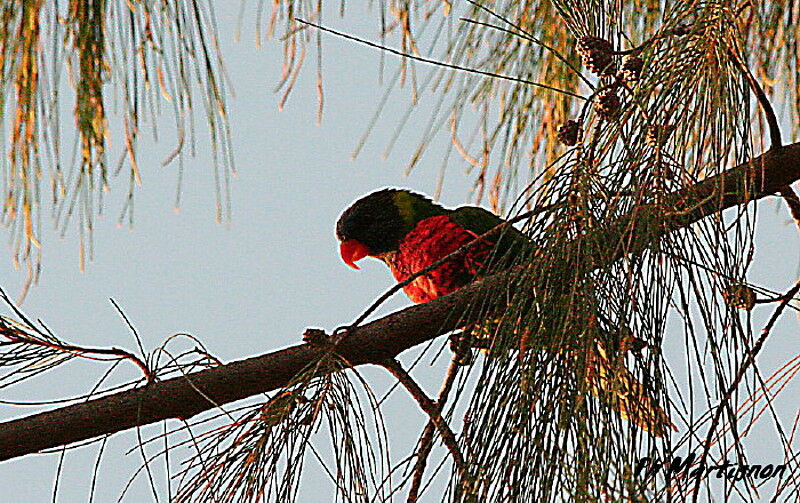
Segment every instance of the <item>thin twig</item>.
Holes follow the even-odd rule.
[[[500,74],[452,64],[407,53],[379,44],[366,40],[313,23],[298,18],[294,18],[298,22],[316,28],[322,31],[384,51],[420,62],[477,74],[525,84],[543,88],[582,100],[586,100],[586,98],[575,93],[544,84],[513,76]]]
[[[76,356],[88,359],[95,359],[91,355],[111,356],[129,360],[138,366],[144,374],[148,383],[154,382],[155,377],[152,372],[142,360],[135,355],[125,350],[118,348],[92,348],[47,341],[33,337],[9,326],[0,327],[0,334],[6,337],[10,342],[45,347],[72,354]]]
[[[689,35],[692,31],[685,25],[678,25],[677,27],[658,33],[653,36],[639,45],[630,49],[624,50],[611,51],[609,54],[621,56],[630,55],[635,56],[639,54],[656,41],[673,36],[682,36]]]
[[[462,18],[463,21],[492,28],[500,31],[520,37],[538,45],[549,51],[577,74],[587,85],[590,89],[594,87],[591,82],[583,76],[579,70],[573,67],[566,57],[553,48],[547,45],[527,31],[523,27],[498,13],[473,0],[466,0],[475,7],[484,11],[490,15],[514,28],[516,32],[502,28],[497,26],[466,18]]]
[[[10,343],[26,344],[34,346],[44,347],[71,354],[88,359],[96,359],[91,355],[102,356],[110,356],[131,361],[141,369],[148,383],[152,383],[156,377],[144,361],[132,353],[119,348],[92,348],[62,343],[53,337],[49,340],[31,335],[20,329],[5,323],[0,323],[0,335],[4,336]],[[20,318],[30,330],[39,332],[34,325],[16,306],[2,289],[0,289],[0,297]]]
[[[4,322],[0,322],[0,332],[11,344],[26,344],[53,349],[91,360],[95,360],[90,355],[116,356],[121,359],[129,360],[142,370],[149,384],[154,381],[155,377],[147,364],[134,354],[119,348],[91,348],[62,343],[52,336],[47,339],[33,336],[18,328],[12,326]],[[13,303],[4,290],[0,287],[0,297],[30,330],[44,335],[22,311]]]
[[[758,82],[738,55],[728,49],[728,54],[736,67],[746,78],[751,89],[755,95],[764,114],[769,128],[770,141],[771,143],[770,148],[777,148],[782,146],[782,136],[779,124],[773,108],[767,96]]]
[[[140,336],[138,332],[122,309],[118,304],[113,298],[109,298],[109,300],[117,311],[118,313],[123,319],[134,336],[135,339],[143,358],[146,358],[147,354],[145,350]]]
[[[454,462],[459,472],[463,472],[465,468],[465,463],[455,435],[441,414],[438,406],[434,401],[429,398],[413,378],[407,373],[396,359],[390,359],[379,364],[387,369],[408,391],[434,424],[442,438],[443,442],[451,453]]]

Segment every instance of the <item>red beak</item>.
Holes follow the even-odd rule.
[[[365,245],[354,239],[344,241],[340,245],[340,254],[343,261],[349,266],[355,269],[361,269],[354,263],[370,254],[369,249]]]

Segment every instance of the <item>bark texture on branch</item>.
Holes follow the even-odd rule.
[[[189,418],[201,412],[260,393],[271,391],[287,385],[294,376],[321,357],[325,349],[313,344],[301,344],[278,351],[133,389],[10,421],[0,424],[0,461],[172,418]],[[641,206],[609,227],[602,241],[610,247],[598,254],[596,266],[610,263],[627,254],[640,253],[664,234],[686,226],[716,212],[775,193],[781,188],[800,179],[800,142],[774,149],[750,161],[681,191],[669,195],[660,207]],[[407,308],[352,330],[337,346],[337,353],[351,365],[378,364],[410,348],[471,322],[480,321],[469,317],[486,316],[489,311],[468,309],[478,301],[489,309],[501,309],[504,296],[499,294],[516,272],[511,270],[485,278],[442,298]],[[655,227],[652,219],[641,218],[642,212],[664,211],[665,206],[676,210]]]

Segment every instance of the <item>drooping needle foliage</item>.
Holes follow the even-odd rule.
[[[194,115],[199,108],[209,130],[209,141],[215,154],[218,218],[226,218],[227,178],[232,168],[221,61],[216,44],[216,30],[211,6],[203,1],[118,0],[25,1],[4,3],[0,10],[0,108],[8,138],[3,157],[3,222],[10,227],[14,262],[27,265],[30,281],[38,277],[43,224],[51,222],[63,235],[74,222],[81,236],[81,265],[92,256],[91,239],[94,217],[104,210],[103,195],[114,187],[113,178],[123,173],[128,193],[119,220],[132,222],[134,190],[144,176],[137,160],[137,140],[145,123],[154,132],[163,107],[173,114],[175,151],[164,159],[165,164],[186,150],[194,150],[195,133]],[[118,133],[124,139],[117,150],[108,151],[109,136]],[[74,141],[75,148],[63,148],[64,142]],[[119,160],[108,160],[109,153],[117,153]],[[43,222],[43,212],[51,213]]]

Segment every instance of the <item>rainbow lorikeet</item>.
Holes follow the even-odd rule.
[[[356,262],[367,256],[375,257],[387,264],[398,283],[404,281],[413,274],[455,251],[484,233],[503,223],[501,218],[482,208],[467,205],[450,211],[423,196],[406,190],[383,189],[360,199],[344,212],[337,223],[336,233],[340,243],[340,254],[346,264],[358,270]],[[507,256],[509,251],[521,242],[527,241],[523,233],[508,225],[509,232],[498,232],[427,274],[420,276],[404,287],[404,291],[414,303],[423,303],[448,294],[471,282],[487,264],[493,251],[499,256]]]
[[[415,273],[431,265],[503,223],[503,219],[483,208],[472,206],[447,209],[420,194],[406,190],[386,188],[369,194],[358,200],[343,212],[336,225],[336,235],[340,243],[340,256],[348,266],[358,269],[356,262],[366,257],[377,257],[386,264],[398,282],[404,282]],[[481,274],[490,273],[511,265],[514,258],[530,245],[527,236],[512,226],[507,225],[500,231],[492,234],[431,271],[418,277],[402,288],[414,303],[423,303],[451,293],[468,284]],[[589,388],[598,396],[602,388],[611,397],[610,404],[622,416],[656,435],[662,435],[671,424],[663,410],[648,395],[644,387],[622,366],[611,362],[613,357],[599,342],[593,359],[594,367],[587,375],[591,381]]]

